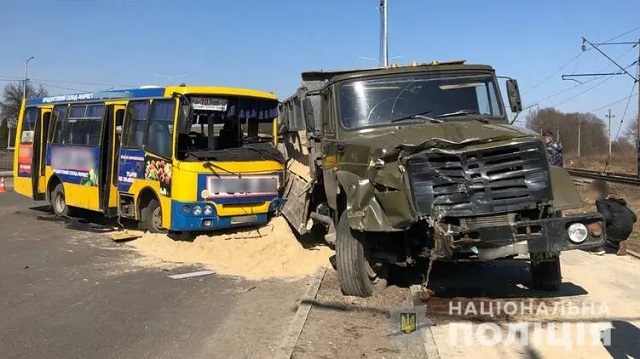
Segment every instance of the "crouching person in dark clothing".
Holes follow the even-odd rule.
[[[633,225],[637,220],[636,214],[632,210],[628,208],[625,200],[611,195],[609,187],[607,183],[601,180],[594,180],[590,187],[591,193],[596,199],[595,204],[598,212],[603,215],[606,225],[606,235],[608,242],[617,247],[618,249],[617,255],[626,255],[626,241],[630,236],[633,230]],[[601,255],[605,253],[604,247],[594,248],[593,253]]]

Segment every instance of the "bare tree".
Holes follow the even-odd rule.
[[[587,156],[608,153],[608,141],[605,129],[605,125],[603,121],[595,115],[588,113],[564,113],[559,111],[554,108],[543,108],[528,115],[526,119],[526,126],[531,129],[539,133],[546,131],[552,132],[563,145],[565,149],[565,153],[577,153],[578,149],[578,141],[580,141],[581,155]]]
[[[10,128],[14,128],[19,114],[23,93],[23,81],[18,81],[6,85],[3,91],[2,98],[0,101],[0,118],[6,119]],[[47,96],[48,94],[45,88],[40,85],[37,87],[27,83],[26,94],[27,99]]]
[[[636,118],[629,122],[628,122],[624,129],[623,138],[628,142],[635,145],[635,144],[637,140],[638,118]]]

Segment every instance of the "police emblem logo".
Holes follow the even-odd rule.
[[[410,313],[400,313],[400,329],[403,333],[408,334],[410,334],[416,331],[417,327],[417,313],[413,312],[408,312]]]

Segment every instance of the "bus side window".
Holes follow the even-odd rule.
[[[130,101],[127,107],[124,122],[124,127],[122,137],[122,146],[125,148],[141,148],[142,146],[149,110],[149,101]]]
[[[116,141],[119,145],[121,139],[123,122],[124,118],[125,111],[122,109],[116,110],[115,117],[116,139]]]
[[[154,100],[152,104],[149,118],[149,122],[145,139],[145,149],[155,154],[168,159],[172,157],[173,124],[175,115],[175,102],[172,98],[171,100]]]
[[[66,136],[65,131],[67,131],[66,126],[68,105],[59,105],[55,106],[52,112],[52,116],[50,122],[50,127],[49,131],[50,135],[50,143],[54,143],[61,144],[63,140]]]
[[[33,107],[31,108],[26,108],[24,113],[24,117],[22,126],[22,130],[19,139],[19,144],[29,144],[34,142],[34,134],[37,115],[37,108]]]

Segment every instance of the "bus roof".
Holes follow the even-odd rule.
[[[28,99],[25,106],[33,106],[47,104],[67,103],[74,102],[98,100],[119,99],[150,98],[157,97],[170,97],[173,93],[188,94],[211,95],[243,96],[277,100],[275,93],[243,88],[203,86],[176,86],[158,87],[142,86],[144,87],[129,89],[115,89],[102,91],[71,94]]]

